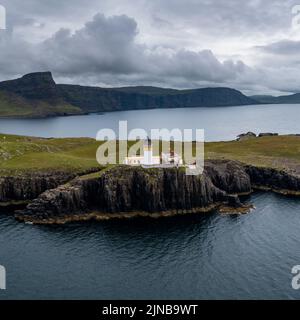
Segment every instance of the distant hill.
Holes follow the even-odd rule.
[[[270,104],[300,104],[300,93],[296,93],[296,94],[280,96],[263,95],[259,95],[251,96],[250,98],[254,99],[261,103]]]
[[[113,90],[123,92],[131,93],[135,93],[151,95],[161,95],[176,94],[180,92],[180,90],[168,88],[164,88],[149,86],[132,86],[130,87],[124,87],[110,88]]]
[[[251,98],[259,102],[259,103],[268,104],[276,103],[276,97],[275,97],[271,95],[254,95],[249,97]]]
[[[164,108],[197,107],[206,107],[229,106],[254,104],[258,102],[245,96],[240,92],[236,90],[227,88],[208,88],[191,90],[186,92],[172,90],[171,94],[168,90],[157,88],[151,88],[150,92],[146,87],[142,88],[138,86],[138,91],[133,88],[119,88],[106,89],[94,87],[89,87],[69,85],[58,85],[58,88],[62,91],[66,101],[71,104],[79,107],[86,112],[113,111]]]
[[[83,110],[66,102],[63,96],[62,96],[55,83],[50,72],[46,72],[44,73],[35,73],[26,75],[19,79],[0,82],[0,117],[38,117],[57,116],[75,114],[81,114]]]
[[[189,90],[179,90],[145,86],[114,88],[106,88],[60,84],[55,84],[51,72],[41,72],[26,75],[19,79],[0,82],[0,117],[43,117],[61,115],[79,114],[93,112],[102,112],[161,108],[202,107],[232,106],[257,104],[257,101],[244,95],[238,90],[227,88],[208,88]]]

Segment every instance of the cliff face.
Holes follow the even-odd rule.
[[[258,167],[250,166],[246,166],[245,169],[251,180],[252,186],[263,189],[269,189],[285,194],[300,194],[300,176],[295,174],[269,168]]]
[[[262,168],[244,165],[238,162],[222,160],[210,160],[205,163],[204,173],[199,176],[187,176],[184,169],[170,168],[160,168],[144,169],[140,167],[118,166],[87,175],[75,178],[66,184],[61,184],[70,180],[72,176],[58,175],[43,177],[29,177],[23,178],[0,180],[0,201],[30,199],[35,199],[23,210],[17,212],[16,217],[21,220],[36,223],[62,223],[75,220],[102,219],[125,217],[132,217],[138,215],[158,216],[180,214],[192,212],[207,212],[221,205],[220,212],[246,212],[248,208],[244,208],[240,202],[238,195],[251,193],[253,188],[276,191],[285,194],[300,195],[300,177],[294,174],[269,168]]]
[[[237,162],[231,161],[210,160],[205,162],[205,170],[209,176],[213,184],[220,189],[225,191],[229,194],[238,194],[249,193],[251,190],[251,183],[250,178],[245,169],[241,164]]]
[[[227,191],[231,193],[251,193],[251,187],[250,180],[242,166],[231,162],[209,162],[202,176],[187,176],[184,170],[172,168],[148,169],[137,167],[127,167],[123,166],[115,167],[92,177],[76,179],[66,185],[45,192],[37,199],[28,205],[26,209],[18,213],[19,218],[36,221],[75,215],[82,215],[92,212],[100,212],[109,215],[130,212],[140,212],[155,213],[171,211],[175,213],[179,213],[203,211],[220,203],[225,203],[232,206],[239,206],[240,203],[237,196],[229,195]]]
[[[15,176],[0,177],[0,202],[19,201],[23,201],[35,199],[37,197],[43,192],[50,189],[54,188],[74,178],[75,174],[60,172],[56,172],[49,174],[42,174]]]
[[[84,111],[88,112],[103,111],[114,111],[144,109],[165,108],[200,107],[232,106],[257,104],[256,101],[247,97],[240,92],[230,88],[207,88],[191,90],[172,90],[156,88],[151,89],[138,87],[136,88],[116,88],[106,89],[93,87],[89,87],[69,85],[57,85],[68,103],[79,107]]]

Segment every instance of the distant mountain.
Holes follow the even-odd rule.
[[[83,110],[66,102],[60,91],[58,90],[50,72],[46,72],[44,73],[35,73],[26,75],[19,79],[0,82],[0,117],[40,117],[55,116],[75,114],[81,114]]]
[[[228,88],[208,88],[189,90],[180,90],[141,86],[137,87],[106,88],[60,84],[55,84],[51,72],[44,72],[40,73],[34,73],[26,75],[19,79],[0,82],[0,117],[44,117],[58,115],[81,114],[81,113],[147,109],[162,108],[197,107],[206,107],[229,106],[246,105],[257,104],[257,101],[244,95],[239,91]]]
[[[274,97],[276,96],[266,95],[259,95],[251,96],[250,98],[254,99],[259,102],[261,103],[270,104],[300,104],[300,93],[296,93],[296,94],[280,96]]]

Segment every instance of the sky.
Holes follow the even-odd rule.
[[[221,86],[235,88],[247,94],[270,94],[279,95],[300,92],[300,0],[152,0],[0,0],[0,5],[6,9],[6,30],[0,30],[0,80],[12,79],[31,72],[51,71],[57,83],[72,83],[107,87],[116,86],[148,85],[177,88],[192,88]]]

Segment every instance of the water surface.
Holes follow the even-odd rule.
[[[0,216],[0,264],[6,266],[8,274],[8,288],[6,292],[0,291],[0,299],[30,299],[34,298],[67,299],[189,299],[240,299],[269,298],[300,299],[300,291],[293,290],[291,286],[291,267],[300,263],[300,201],[270,193],[257,193],[250,198],[257,208],[251,214],[240,216],[221,216],[215,213],[204,215],[193,215],[161,219],[136,219],[125,221],[112,221],[97,223],[73,224],[62,226],[32,226],[19,223],[4,215]]]
[[[249,199],[257,207],[251,214],[240,216],[221,216],[215,213],[204,215],[192,215],[154,220],[150,219],[135,219],[127,221],[112,221],[97,223],[81,223],[62,226],[31,226],[16,222],[11,216],[0,214],[0,264],[7,268],[7,291],[0,291],[0,299],[162,299],[166,298],[183,299],[237,299],[272,298],[295,299],[300,298],[300,291],[293,290],[291,286],[292,275],[291,270],[294,265],[300,264],[300,200],[267,193],[257,193]],[[100,128],[111,128],[117,130],[118,120],[128,120],[129,128],[141,127],[146,129],[157,128],[205,128],[206,140],[231,140],[244,131],[290,133],[299,133],[299,105],[258,105],[254,106],[116,112],[104,114],[44,119],[0,120],[0,132],[47,137],[72,137],[85,136],[94,137]]]
[[[198,129],[205,129],[205,141],[234,140],[238,134],[249,131],[253,131],[257,133],[264,132],[277,132],[281,134],[300,133],[299,125],[300,113],[300,104],[291,105],[283,104],[281,105],[255,105],[235,107],[195,108],[165,109],[114,112],[110,113],[42,119],[0,119],[0,132],[7,133],[33,136],[48,137],[90,137],[95,138],[98,131],[103,128],[112,128],[118,135],[118,123],[122,120],[127,120],[129,129],[138,128],[142,128],[150,132],[151,129],[161,128]]]

